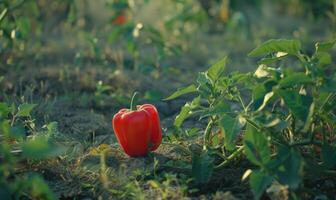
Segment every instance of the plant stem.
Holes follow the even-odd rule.
[[[6,8],[1,12],[0,17],[0,24],[1,22],[5,17],[8,11],[8,9]]]
[[[228,156],[226,160],[225,160],[221,163],[219,165],[215,166],[215,169],[220,169],[226,166],[234,159],[244,150],[244,146],[240,146],[238,149],[229,156]]]
[[[183,153],[190,155],[193,153],[188,149],[182,145],[173,143],[163,142],[162,143],[162,144],[169,145],[173,147],[175,147],[179,150],[183,151]]]
[[[247,109],[240,95],[238,95],[238,98],[245,112],[247,112]]]
[[[247,111],[252,104],[253,104],[253,100],[252,99],[246,107],[246,109]]]
[[[330,93],[325,100],[321,106],[319,110],[321,113],[322,110],[329,101],[331,99],[332,99],[335,94],[336,93]]]
[[[12,118],[11,122],[11,126],[12,128],[14,124],[17,116],[16,113]]]
[[[210,120],[205,130],[204,135],[204,144],[203,149],[206,150],[208,145],[209,145],[210,141],[209,142],[210,138],[211,132],[214,122],[212,118],[210,118]]]
[[[260,128],[259,125],[258,125],[247,117],[248,116],[244,116],[245,119],[247,123],[248,123],[252,126],[259,131],[261,130],[261,126]]]
[[[134,92],[134,93],[131,100],[130,109],[131,111],[135,111],[137,108],[136,109],[137,96],[138,92]]]

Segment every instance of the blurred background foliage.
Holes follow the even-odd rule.
[[[299,16],[317,21],[317,24],[324,20],[323,25],[331,31],[335,26],[335,0],[283,0],[274,2],[263,0],[242,1],[238,0],[201,0],[197,1],[189,0],[160,1],[142,0],[138,1],[130,0],[102,0],[98,1],[78,0],[58,0],[54,1],[42,0],[1,0],[0,5],[1,13],[0,17],[1,39],[0,54],[6,64],[13,64],[16,57],[27,57],[31,60],[68,60],[80,66],[87,61],[100,63],[106,66],[124,67],[149,73],[156,77],[159,76],[165,61],[173,56],[180,55],[182,51],[187,51],[195,47],[196,43],[204,32],[226,34],[230,41],[237,41],[243,39],[257,43],[284,31],[289,35],[305,40],[310,30],[305,30],[300,27],[290,33],[288,29],[282,30],[272,30],[272,24],[266,24],[276,20],[295,27],[295,21],[288,21],[287,16],[295,18]],[[284,17],[280,20],[274,17]],[[262,28],[260,22],[264,23]],[[319,30],[323,32],[327,30]]]

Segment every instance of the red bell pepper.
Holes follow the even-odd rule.
[[[127,20],[127,14],[126,9],[122,10],[115,16],[115,17],[112,22],[113,24],[118,25],[122,25],[126,24]]]
[[[136,94],[136,92],[133,96],[131,103],[131,109],[121,109],[118,113],[114,115],[112,122],[113,129],[119,143],[126,154],[132,157],[146,156],[149,151],[153,151],[157,149],[161,143],[162,138],[162,134],[158,112],[154,105],[148,104],[141,105],[136,107],[134,102]]]
[[[118,16],[113,20],[113,24],[118,25],[124,25],[127,21],[127,19],[125,15],[120,15]]]

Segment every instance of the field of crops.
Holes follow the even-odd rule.
[[[0,199],[147,199],[260,199],[264,200],[301,199],[336,200],[336,0],[163,0],[0,0]]]

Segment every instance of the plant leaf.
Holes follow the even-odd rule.
[[[232,112],[231,109],[230,105],[224,101],[220,101],[217,103],[212,107],[207,110],[209,111],[205,113],[208,115],[215,115],[219,114],[228,113]]]
[[[187,119],[192,113],[191,111],[200,104],[200,100],[201,100],[200,96],[199,96],[195,98],[194,99],[191,103],[187,103],[182,107],[180,112],[176,117],[174,122],[174,126],[178,128],[181,126],[185,119]]]
[[[270,92],[265,86],[264,84],[257,84],[259,85],[255,85],[252,91],[253,107],[256,109],[260,108],[260,107],[263,103],[265,96],[268,92]]]
[[[309,115],[309,109],[313,101],[312,97],[308,96],[302,95],[294,91],[285,90],[281,90],[281,89],[276,91],[284,100],[286,104],[290,110],[294,115],[296,117],[300,119],[304,122],[307,120],[307,116]]]
[[[23,143],[22,147],[23,155],[26,157],[30,158],[34,158],[38,159],[47,157],[54,156],[59,154],[61,149],[57,149],[55,145],[49,142],[48,141],[47,137],[44,135],[40,135],[42,136],[37,136],[32,139],[29,140],[24,143]]]
[[[336,40],[332,40],[334,41],[324,42],[319,42],[315,44],[316,53],[317,52],[326,52],[332,49],[335,44],[336,44]]]
[[[5,103],[0,103],[0,119],[5,119],[7,118],[9,113],[10,113],[10,107]]]
[[[273,180],[274,179],[270,176],[258,170],[254,170],[250,176],[249,181],[251,188],[252,191],[255,199],[260,199],[265,190],[270,186]]]
[[[259,62],[258,60],[258,64],[270,64],[280,60],[288,55],[288,53],[283,52],[279,52],[275,55],[270,56],[272,57],[268,57],[262,58]]]
[[[336,148],[327,144],[326,144],[322,146],[322,155],[323,165],[328,168],[331,168],[336,166]]]
[[[301,44],[300,41],[296,40],[278,39],[273,39],[268,41],[267,41],[251,51],[248,55],[249,56],[254,57],[259,56],[264,54],[273,53],[282,52],[294,55],[298,54],[301,48]]]
[[[178,90],[168,97],[163,100],[171,100],[176,98],[182,95],[194,92],[198,91],[197,90],[196,86],[193,84],[191,85],[190,85],[186,87],[178,89]]]
[[[24,103],[20,105],[19,104],[17,115],[19,117],[26,117],[30,116],[30,113],[37,104],[30,104]]]
[[[314,57],[318,59],[318,65],[321,67],[328,65],[332,63],[332,57],[330,53],[324,52],[318,52],[316,53],[315,53]]]
[[[259,166],[263,166],[267,164],[270,160],[271,157],[270,150],[266,136],[261,132],[257,131],[255,128],[248,124],[247,129],[244,138],[245,153],[248,159],[253,163]]]
[[[323,85],[321,87],[321,91],[326,92],[336,92],[336,75],[333,76],[335,77],[325,79],[325,81]]]
[[[197,89],[201,94],[202,96],[206,97],[210,95],[212,91],[213,87],[211,83],[211,81],[208,75],[206,74],[208,73],[203,72],[201,73],[199,73],[197,78],[197,82],[198,84]]]
[[[214,84],[220,77],[221,77],[225,70],[226,66],[227,57],[224,57],[224,58],[220,60],[214,64],[208,69],[207,74]]]
[[[294,73],[287,76],[279,81],[279,86],[282,87],[287,87],[302,84],[309,84],[314,83],[312,79],[305,74],[303,73]]]
[[[207,152],[203,152],[199,155],[193,155],[192,162],[192,174],[195,179],[196,183],[200,184],[204,184],[206,183],[210,180],[213,170],[214,166],[213,162],[214,160]]]
[[[301,182],[301,178],[303,166],[303,160],[300,154],[292,148],[290,149],[285,147],[281,147],[279,151],[278,156],[277,154],[279,160],[282,160],[282,158],[285,158],[279,168],[277,173],[279,178],[279,182],[284,185],[288,185],[290,188],[295,189],[298,187],[300,182]]]
[[[244,118],[243,118],[238,115],[235,117],[230,117],[232,116],[225,114],[227,115],[223,115],[220,121],[220,127],[222,128],[224,135],[224,140],[225,148],[226,146],[229,150],[233,150],[235,147],[235,143],[234,143],[246,122]]]
[[[56,199],[56,198],[53,192],[49,187],[47,183],[44,181],[42,177],[35,175],[31,176],[30,176],[28,180],[26,180],[27,184],[29,184],[31,188],[30,187],[31,196],[35,197],[38,199],[45,199],[52,200]]]

